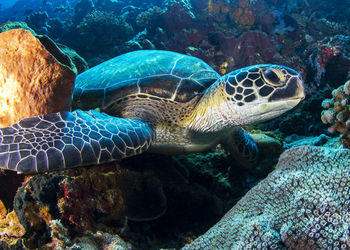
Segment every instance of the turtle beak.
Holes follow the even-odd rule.
[[[297,98],[290,100],[286,101],[286,105],[290,107],[291,110],[293,108],[300,103],[303,99],[299,98]]]
[[[305,99],[305,91],[303,81],[300,77],[295,77],[290,80],[290,82],[285,87],[278,89],[269,97],[269,102],[271,102],[283,100],[288,103],[289,102],[293,103],[295,102],[297,103]]]
[[[286,102],[288,106],[290,106],[292,108],[296,106],[300,102],[305,99],[306,94],[305,93],[304,83],[302,79],[299,78],[297,82],[297,88],[295,93],[294,98],[291,99]]]
[[[301,78],[298,82],[298,86],[297,97],[302,100],[304,100],[306,95],[304,86],[304,82]]]

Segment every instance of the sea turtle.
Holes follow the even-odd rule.
[[[148,150],[168,154],[201,152],[220,143],[245,164],[250,164],[256,156],[257,150],[254,140],[239,126],[263,121],[273,118],[296,106],[305,96],[301,76],[295,71],[287,67],[276,65],[256,65],[240,69],[220,77],[211,67],[198,58],[169,51],[149,50],[141,50],[121,55],[94,67],[77,76],[72,101],[72,112],[66,111],[38,116],[24,119],[8,127],[0,129],[0,167],[24,173],[42,172],[103,163],[142,153]]]

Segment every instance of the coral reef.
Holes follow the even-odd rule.
[[[231,16],[234,20],[236,24],[239,24],[243,26],[247,29],[249,30],[253,25],[255,21],[254,14],[250,5],[250,1],[248,0],[239,0],[238,3],[238,7],[231,15]]]
[[[57,59],[71,68],[75,71],[76,70],[78,74],[88,69],[88,64],[81,56],[77,54],[77,52],[70,48],[65,45],[55,42],[46,35],[39,35],[24,22],[8,22],[0,26],[0,32],[3,32],[14,29],[18,29],[27,30],[31,32],[49,52],[53,54]]]
[[[145,154],[126,159],[121,163],[128,170],[152,172],[158,177],[162,184],[165,195],[167,199],[167,211],[158,219],[147,222],[129,221],[127,232],[130,232],[122,239],[127,240],[140,249],[150,249],[152,245],[158,248],[179,248],[185,232],[194,232],[197,234],[202,234],[232,206],[232,197],[241,196],[243,193],[238,185],[244,186],[245,178],[242,176],[237,176],[237,186],[233,188],[228,185],[227,174],[227,165],[231,162],[229,157],[222,153],[202,154],[194,154],[187,158],[181,155],[173,157],[155,154]],[[140,236],[147,237],[148,244],[139,242]],[[214,196],[212,192],[216,193]]]
[[[147,1],[126,3],[125,1],[100,0],[96,1],[86,0],[78,0],[61,2],[53,1],[37,3],[33,7],[33,0],[19,0],[14,6],[6,11],[0,11],[3,21],[10,20],[26,20],[31,28],[41,34],[46,34],[61,43],[67,44],[79,52],[88,60],[105,60],[129,50],[119,49],[121,47],[127,47],[132,50],[150,47],[142,46],[142,41],[135,39],[138,33],[142,33],[146,29],[146,38],[157,48],[190,53],[195,46],[195,53],[212,65],[219,65],[226,62],[230,64],[229,60],[222,59],[219,45],[215,39],[210,39],[221,33],[225,36],[238,38],[243,32],[253,28],[257,31],[268,33],[273,44],[275,63],[286,62],[290,65],[296,65],[295,61],[303,62],[308,55],[301,55],[300,51],[304,51],[305,47],[310,46],[313,40],[320,40],[327,36],[335,36],[339,34],[349,35],[349,27],[347,15],[339,11],[336,5],[327,5],[324,0],[312,3],[306,3],[309,1],[287,2],[273,0],[247,0],[231,1],[221,0],[199,1],[176,1],[170,0],[161,2]],[[118,32],[120,40],[111,38],[115,41],[112,45],[110,37],[114,35],[109,28],[116,22],[116,18],[121,18],[120,27],[124,27],[124,32]],[[317,56],[312,56],[315,61],[308,64],[313,68],[310,73],[317,75],[317,81],[324,73],[323,66],[317,67]],[[99,21],[107,23],[105,33],[100,36],[96,36],[94,27]],[[87,41],[95,41],[97,45],[84,50],[81,45]],[[160,39],[156,34],[159,27],[168,37]],[[141,46],[128,46],[129,40],[137,40]],[[204,41],[209,43],[208,49],[202,49],[199,45]],[[90,28],[82,27],[88,21]],[[347,5],[343,3],[336,4],[345,8]],[[128,34],[131,28],[136,35]],[[102,21],[104,15],[110,21]],[[105,13],[100,16],[96,13]],[[322,57],[323,59],[327,61],[327,57]],[[307,41],[302,37],[308,37]],[[101,28],[97,28],[98,33]]]
[[[209,1],[207,6],[209,13],[217,14],[219,15],[226,14],[232,11],[232,7],[231,7],[229,2],[225,1],[211,1],[213,0]]]
[[[309,66],[315,71],[314,76],[314,81],[318,86],[326,82],[330,84],[334,88],[339,87],[336,84],[340,82],[344,82],[350,74],[350,36],[338,35],[332,37],[327,37],[311,45],[306,49],[305,54],[308,58]]]
[[[44,46],[31,32],[26,30],[17,29],[0,33],[0,58],[6,58],[1,65],[0,83],[1,95],[0,101],[2,109],[0,115],[0,126],[7,126],[27,117],[64,110],[69,110],[71,95],[73,89],[76,70],[70,59],[63,54],[52,42],[52,47]],[[22,66],[18,67],[19,62]]]
[[[318,136],[301,136],[293,134],[294,135],[288,136],[284,139],[284,149],[289,149],[295,147],[306,145],[315,146],[320,146],[334,148],[341,148],[341,144],[338,137],[331,137],[324,134],[322,134]]]
[[[116,46],[120,46],[124,42],[130,40],[133,36],[133,28],[125,21],[123,17],[116,17],[113,13],[94,10],[94,11],[85,16],[83,20],[79,24],[77,27],[78,35],[78,40],[80,43],[84,43],[84,47],[77,46],[78,44],[74,45],[79,48],[78,52],[84,56],[91,57],[90,53],[105,53],[111,51]]]
[[[158,27],[164,26],[163,22],[162,17],[165,11],[165,9],[161,9],[161,8],[157,6],[154,6],[145,11],[140,13],[136,18],[136,24],[141,27],[144,28],[146,28],[151,31]]]
[[[81,0],[75,5],[74,10],[74,14],[72,18],[72,21],[73,25],[79,25],[82,19],[94,10],[94,4],[92,0]]]
[[[18,190],[15,200],[15,210],[17,215],[27,232],[25,239],[26,245],[32,248],[45,246],[69,247],[78,242],[88,242],[96,231],[111,233],[114,238],[116,233],[123,232],[123,239],[142,249],[147,249],[154,245],[161,247],[179,247],[184,236],[181,232],[194,232],[201,235],[233,205],[232,197],[239,197],[250,188],[251,181],[246,185],[247,174],[242,170],[237,169],[237,175],[235,179],[235,188],[230,186],[227,179],[227,166],[232,161],[223,151],[210,154],[197,154],[187,158],[181,155],[176,160],[169,156],[146,154],[122,160],[123,167],[113,164],[96,167],[72,170],[67,172],[33,176]],[[98,244],[94,241],[88,244]],[[166,161],[168,166],[163,166]],[[199,212],[198,207],[203,208]]]
[[[190,1],[186,0],[176,1],[178,0],[166,0],[165,3],[166,10],[163,15],[163,18],[166,25],[167,30],[166,28],[168,34],[173,34],[179,32],[184,29],[190,26],[192,26],[196,18],[192,11],[191,12],[192,8]]]
[[[274,138],[278,136],[271,135],[273,136],[268,135],[272,133],[263,133],[259,131],[254,131],[254,133],[250,134],[257,145],[259,150],[259,154],[261,154],[273,156],[279,155],[282,151],[282,143],[280,138]]]
[[[127,243],[121,238],[117,235],[104,232],[97,231],[96,233],[90,233],[86,236],[80,237],[75,239],[75,243],[71,246],[71,248],[78,249],[111,249],[118,250],[133,249],[132,245],[129,243]],[[65,246],[67,245],[62,245]]]
[[[26,240],[31,247],[37,247],[54,241],[53,236],[58,237],[57,233],[53,235],[52,231],[54,227],[58,230],[68,229],[68,235],[82,235],[90,231],[95,231],[102,225],[122,228],[128,219],[138,221],[153,220],[164,214],[166,207],[166,202],[161,183],[152,173],[120,169],[117,165],[111,164],[89,169],[72,170],[64,174],[37,175],[31,178],[17,192],[14,203],[14,209],[21,223],[30,237]],[[59,220],[61,224],[54,223],[53,220]]]
[[[344,148],[350,148],[349,118],[350,66],[350,10],[348,1],[334,0],[206,0],[129,1],[123,0],[73,0],[69,1],[51,0],[17,0],[9,9],[0,8],[0,32],[12,29],[29,30],[40,44],[51,54],[53,62],[59,61],[80,73],[88,68],[87,62],[74,51],[79,52],[92,66],[125,52],[141,49],[160,49],[181,52],[201,58],[222,74],[251,64],[268,63],[287,65],[302,73],[307,91],[307,98],[297,109],[269,122],[251,127],[251,129],[269,130],[274,140],[259,133],[252,136],[259,142],[260,159],[255,169],[235,168],[234,162],[220,146],[207,153],[172,157],[147,154],[123,161],[119,165],[52,175],[35,176],[21,187],[15,199],[15,210],[27,233],[9,237],[4,233],[0,237],[0,248],[93,248],[104,247],[149,249],[154,248],[179,248],[183,242],[188,242],[196,235],[200,235],[212,225],[246,192],[263,178],[273,169],[283,144],[284,149],[305,144],[330,147],[339,145],[339,137],[332,137],[330,132],[339,131]],[[333,207],[340,199],[332,203],[312,203],[304,200],[306,208],[293,198],[297,191],[290,191],[286,189],[285,193],[291,193],[289,214],[284,217],[285,223],[276,222],[280,217],[267,213],[282,203],[275,204],[271,199],[281,200],[274,191],[270,198],[265,198],[266,208],[261,209],[262,205],[250,203],[244,207],[248,212],[257,207],[261,216],[254,217],[249,214],[246,219],[234,217],[246,232],[253,232],[268,244],[274,240],[278,246],[290,248],[323,248],[319,243],[331,228],[338,230],[346,218],[336,225],[332,221],[315,233],[319,226],[315,222],[334,219]],[[0,178],[0,189],[7,191],[1,192],[0,199],[8,210],[12,209],[13,195],[24,180],[24,176],[14,176],[6,172]],[[292,182],[306,196],[311,192],[300,188],[301,184],[307,184],[319,177],[322,184],[325,178],[319,170],[309,175],[310,170],[300,170],[303,179]],[[282,176],[297,175],[297,167],[281,172],[284,163],[280,163],[278,170],[259,186],[277,180]],[[3,97],[14,97],[13,88],[5,85],[0,92],[0,104],[3,111],[6,104]],[[291,225],[292,217],[296,214],[293,205],[310,228],[301,224]],[[3,232],[14,229],[18,222],[9,223],[2,212]],[[324,194],[338,194],[326,185],[319,184],[323,189],[317,193],[322,198]],[[316,152],[324,154],[331,151],[305,147],[310,153],[308,159]],[[54,112],[59,108],[56,100],[50,109],[35,111],[39,113]],[[303,211],[318,210],[319,218],[313,215],[305,219]],[[15,67],[26,60],[18,58],[9,60]],[[315,245],[309,246],[304,240],[313,234]],[[0,51],[12,44],[5,40],[0,47]],[[332,99],[325,100],[322,109],[321,102],[328,97],[334,88]],[[17,115],[5,115],[6,119],[19,119]],[[271,225],[264,221],[265,216],[273,218]],[[289,184],[281,181],[281,187],[292,189]],[[36,109],[26,104],[21,111]],[[295,156],[297,149],[292,149],[287,155]],[[36,71],[41,73],[37,63],[32,62]],[[256,199],[257,193],[242,200]],[[133,244],[123,242],[117,234],[121,232],[124,240]],[[12,78],[4,77],[7,83],[14,82]],[[229,169],[233,169],[234,176],[228,176]],[[15,1],[2,1],[6,6]],[[8,61],[2,60],[1,70]],[[331,181],[335,191],[338,184]],[[247,240],[248,233],[239,240]],[[12,211],[7,217],[14,219]],[[13,23],[7,20],[26,21]],[[244,206],[240,203],[236,212]],[[51,73],[57,69],[48,68]],[[337,156],[343,157],[342,150]]]
[[[333,124],[329,127],[329,131],[333,133],[337,131],[342,135],[341,140],[345,148],[350,148],[350,80],[343,85],[332,91],[332,99],[325,99],[322,103],[322,107],[327,110],[322,111],[321,119],[324,124]]]
[[[47,32],[50,37],[56,41],[59,42],[60,38],[61,38],[65,31],[65,23],[61,20],[58,18],[50,18],[47,22],[47,28],[48,32]]]
[[[21,243],[17,241],[22,241],[20,239],[26,232],[22,225],[20,223],[14,211],[7,213],[7,211],[3,203],[0,200],[0,241],[4,244],[6,243],[7,247],[15,247],[16,243],[22,244]]]
[[[47,12],[36,12],[26,17],[25,21],[28,25],[29,27],[33,28],[37,32],[41,34],[48,34],[47,25],[48,20],[48,16]]]
[[[92,171],[84,171],[72,178],[66,178],[59,183],[60,189],[64,192],[58,203],[59,209],[63,216],[75,227],[75,231],[81,233],[87,230],[95,230],[98,222],[111,223],[118,220],[121,225],[126,218],[141,221],[155,219],[164,213],[166,209],[165,199],[161,185],[159,181],[151,175],[146,173],[139,173],[131,171],[125,171],[120,169],[116,166],[111,165],[104,167],[104,171],[97,167]]]
[[[349,168],[350,164],[350,151],[343,149],[329,149],[320,147],[303,146],[294,148],[283,153],[275,170],[269,176],[250,191],[213,227],[205,234],[196,239],[193,243],[187,245],[182,249],[186,249],[261,248],[281,249],[279,248],[304,249],[350,248],[349,225],[350,194],[347,189],[350,182]]]
[[[35,31],[28,26],[27,23],[23,22],[7,22],[1,25],[0,26],[0,32],[3,32],[14,29],[21,29],[30,31],[33,35],[36,35]]]
[[[58,183],[63,179],[59,176],[47,175],[37,175],[37,176],[30,178],[23,187],[19,188],[14,200],[14,210],[20,222],[26,231],[26,245],[32,248],[37,248],[50,241],[50,221],[54,219],[59,219],[60,217],[59,211],[56,205],[58,199],[57,192],[59,189]]]
[[[89,67],[86,61],[74,50],[70,48],[69,47],[59,43],[57,43],[57,46],[62,53],[68,56],[74,65],[77,71],[77,74],[79,74],[89,69]],[[39,36],[39,38],[41,41],[42,42],[46,36]]]
[[[130,249],[134,249],[130,243],[126,243],[121,237],[116,234],[113,234],[101,231],[92,232],[88,232],[81,236],[76,237],[72,240],[69,234],[69,230],[62,224],[60,220],[51,220],[50,222],[52,243],[45,244],[44,248],[53,249],[115,249],[119,250]]]
[[[231,61],[230,67],[238,68],[249,65],[264,63],[270,62],[275,52],[274,48],[269,37],[263,32],[250,31],[244,33],[238,38],[231,37],[227,37],[222,34],[219,35],[220,44],[220,48],[223,53],[227,58],[227,61]]]
[[[240,0],[236,3],[229,1],[220,0],[216,1],[210,0],[206,7],[208,11],[215,21],[220,22],[225,22],[231,19],[238,28],[249,30],[253,25],[255,21],[252,5],[249,0]]]
[[[340,23],[333,21],[327,20],[326,18],[322,18],[318,19],[314,18],[312,22],[314,25],[316,30],[320,32],[321,32],[327,36],[335,36],[341,34],[343,34],[349,36],[350,34],[349,28],[349,24],[344,23]]]

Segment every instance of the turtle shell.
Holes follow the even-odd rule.
[[[72,108],[91,109],[99,107],[102,108],[109,106],[118,100],[132,94],[146,94],[161,98],[170,99],[174,101],[184,103],[189,101],[197,95],[202,94],[204,90],[220,77],[211,67],[201,60],[197,58],[169,51],[151,50],[141,50],[127,53],[109,60],[90,69],[78,75],[76,79],[73,97],[73,103]]]

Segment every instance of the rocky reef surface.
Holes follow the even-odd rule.
[[[259,63],[271,63],[287,65],[301,72],[305,80],[306,98],[296,109],[274,120],[245,128],[254,136],[261,137],[259,162],[253,170],[237,167],[232,159],[220,146],[206,153],[175,156],[145,154],[104,166],[31,176],[23,176],[5,172],[0,176],[1,182],[0,202],[0,248],[61,248],[84,249],[90,248],[137,249],[180,248],[190,249],[240,247],[290,249],[350,248],[349,231],[349,151],[342,148],[349,148],[350,34],[350,8],[347,1],[243,0],[236,1],[216,0],[147,1],[105,0],[43,1],[19,0],[10,8],[0,10],[1,31],[23,29],[10,34],[0,33],[1,93],[15,92],[0,96],[0,126],[5,126],[23,117],[65,109],[68,100],[55,95],[63,89],[68,93],[75,75],[101,62],[126,52],[141,49],[160,49],[176,51],[201,58],[221,74],[246,66]],[[21,58],[7,46],[19,44],[24,38],[35,47],[34,52],[43,54],[43,61],[36,61],[29,55]],[[19,88],[12,88],[22,75],[32,75],[33,67],[16,68],[19,62],[40,67],[52,67],[47,76],[36,74],[36,82],[23,80]],[[40,96],[30,95],[30,91],[21,96],[29,86],[47,82],[64,86]],[[14,70],[17,78],[9,79],[7,75]]]

